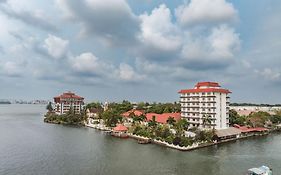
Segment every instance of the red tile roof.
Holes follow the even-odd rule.
[[[202,89],[187,89],[181,90],[178,92],[182,94],[187,93],[192,93],[207,92],[214,92],[223,93],[227,93],[225,94],[231,93],[229,90],[225,89],[209,88],[206,88]]]
[[[74,93],[70,92],[65,92],[67,93],[63,93],[62,95],[55,97],[54,98],[54,99],[67,98],[72,98],[79,99],[83,100],[84,98],[79,96]]]
[[[128,128],[121,124],[119,124],[112,130],[120,132],[125,131],[129,130],[128,129]]]
[[[214,87],[220,87],[219,83],[215,82],[198,82],[195,87],[199,88],[199,87],[203,86]]]
[[[144,114],[144,111],[141,110],[137,110],[133,109],[131,110],[126,112],[122,114],[120,114],[124,117],[129,117],[131,113],[132,115],[132,113],[136,116],[140,116]]]
[[[255,128],[251,128],[246,126],[241,126],[237,124],[235,124],[234,127],[239,128],[237,129],[241,130],[242,133],[257,132],[268,131],[268,129],[267,128],[259,127]]]
[[[181,119],[181,117],[180,113],[165,113],[161,114],[151,113],[147,113],[146,115],[147,121],[153,120],[152,119],[154,115],[155,117],[156,122],[164,124],[166,124],[169,117],[172,117],[177,121]]]

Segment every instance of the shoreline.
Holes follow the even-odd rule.
[[[256,137],[267,136],[271,133],[274,132],[278,132],[278,130],[271,130],[270,132],[261,134],[253,134],[245,136],[241,136],[238,138],[234,138],[220,141],[216,142],[208,143],[209,142],[193,143],[191,146],[183,147],[159,140],[141,136],[132,134],[131,133],[127,133],[129,139],[130,138],[138,141],[140,140],[144,141],[148,141],[149,139],[149,143],[154,144],[181,151],[190,151],[198,149],[226,143],[233,142],[239,140],[244,140],[248,138]],[[107,127],[98,126],[91,124],[85,124],[85,127],[93,128],[102,131],[109,132],[111,133],[112,131],[113,130]]]

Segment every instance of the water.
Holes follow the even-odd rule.
[[[264,164],[272,167],[276,175],[281,175],[281,135],[276,134],[265,137],[255,138],[228,143],[223,145],[210,147],[189,152],[182,152],[151,144],[147,145],[138,145],[135,140],[127,139],[125,140],[114,138],[103,133],[90,128],[76,127],[70,127],[43,123],[43,114],[45,111],[45,106],[35,105],[0,105],[0,175],[7,175],[79,175],[126,175],[128,174],[141,175],[244,175],[248,168],[259,166]]]

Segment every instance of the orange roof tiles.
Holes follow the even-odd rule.
[[[112,130],[120,132],[125,131],[129,130],[128,129],[128,128],[121,124],[119,124]]]
[[[144,114],[145,113],[141,110],[137,110],[133,109],[131,110],[126,112],[122,114],[120,114],[124,117],[128,117],[132,114],[134,114],[136,116],[140,116]]]
[[[164,124],[166,124],[169,117],[171,117],[175,119],[177,121],[181,119],[181,117],[180,113],[165,113],[161,114],[151,113],[147,113],[146,115],[147,121],[153,120],[152,119],[154,115],[155,117],[156,122]]]

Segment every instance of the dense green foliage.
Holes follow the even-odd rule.
[[[155,103],[151,104],[147,107],[145,111],[148,113],[155,113],[159,114],[166,113],[171,113],[180,112],[180,104],[178,103]]]
[[[129,101],[123,100],[122,103],[118,103],[112,102],[114,103],[109,103],[108,108],[109,106],[109,110],[113,110],[119,114],[121,114],[130,110],[133,109],[133,106]]]
[[[244,116],[240,116],[235,110],[231,109],[230,111],[229,109],[229,122],[232,127],[234,124],[242,125],[245,125],[246,123],[246,118],[248,117]]]
[[[103,108],[102,103],[98,102],[93,102],[91,103],[90,103],[86,105],[86,109],[89,109],[94,108],[100,111],[103,111]]]
[[[122,120],[122,118],[120,114],[117,114],[119,113],[115,110],[114,109],[110,109],[110,110],[105,111],[101,114],[101,118],[104,120],[104,124],[109,127],[115,127],[117,123],[121,122]]]
[[[136,109],[140,110],[144,110],[147,113],[158,113],[156,114],[169,113],[180,112],[180,104],[175,102],[176,103],[151,103],[151,104],[147,102],[141,102],[137,104]]]
[[[175,132],[173,133],[171,129],[171,125],[161,125],[157,123],[154,123],[154,122],[153,118],[148,125],[149,126],[138,125],[134,126],[133,130],[132,131],[133,134],[151,138],[154,139],[164,141],[171,144],[182,146],[189,146],[193,144],[195,142],[199,142],[204,141],[211,142],[213,138],[214,134],[214,131],[205,131],[195,130],[198,135],[198,136],[194,138],[186,137],[185,135],[185,131],[186,131],[188,126],[188,122],[184,119],[182,119],[174,123],[172,127],[173,128]]]
[[[44,122],[51,123],[61,124],[72,125],[84,125],[84,121],[86,121],[86,116],[84,112],[81,114],[75,114],[72,109],[66,114],[58,115],[54,113],[50,112],[49,112],[45,115]]]
[[[214,130],[198,130],[196,133],[196,135],[195,140],[200,142],[201,141],[213,142],[212,141],[215,133]]]
[[[247,118],[247,122],[250,126],[255,127],[263,127],[265,125],[266,121],[268,121],[270,118],[270,114],[266,112],[260,111],[258,112],[254,112],[250,114]]]
[[[230,106],[263,106],[268,107],[281,106],[281,104],[261,104],[247,103],[231,103]]]
[[[274,115],[270,115],[269,113],[261,111],[251,113],[249,116],[240,116],[236,111],[232,109],[229,113],[229,117],[230,125],[238,124],[241,125],[248,125],[254,127],[263,127],[269,122],[271,122],[273,124],[277,124],[281,123],[281,111],[276,111],[276,114]]]

